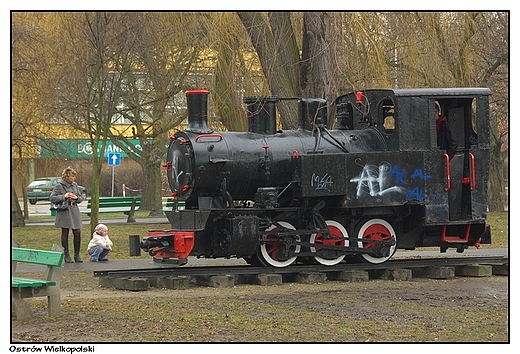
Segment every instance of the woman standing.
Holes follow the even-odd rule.
[[[62,180],[56,184],[50,196],[51,203],[59,203],[68,199],[69,203],[69,207],[65,210],[60,210],[56,212],[55,227],[61,228],[61,244],[64,249],[65,263],[72,263],[73,261],[70,257],[68,243],[69,229],[71,229],[73,234],[74,254],[74,262],[81,263],[80,253],[81,235],[82,222],[78,204],[83,201],[77,184],[75,181],[77,175],[76,171],[69,166],[62,171]]]

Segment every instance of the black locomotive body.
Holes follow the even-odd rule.
[[[490,230],[486,223],[489,157],[488,88],[433,89],[365,90],[338,97],[335,102],[335,122],[327,122],[327,103],[321,99],[298,99],[298,130],[276,130],[276,104],[282,99],[275,97],[245,97],[249,124],[248,132],[217,132],[207,126],[207,90],[186,91],[188,103],[188,128],[172,137],[168,150],[166,167],[174,205],[173,211],[165,212],[171,224],[170,230],[152,230],[140,245],[158,262],[178,261],[191,256],[214,258],[243,258],[253,265],[284,267],[296,262],[308,263],[315,262],[331,266],[354,257],[378,264],[389,259],[397,249],[436,246],[443,252],[450,248],[462,252],[469,247],[491,242]],[[458,152],[451,158],[437,146],[435,116],[436,101],[450,123],[457,140]]]

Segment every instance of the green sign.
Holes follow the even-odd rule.
[[[83,159],[92,157],[93,152],[90,140],[86,139],[39,139],[38,142],[36,154],[37,158],[68,158],[72,159],[77,158]],[[106,144],[104,157],[111,153],[120,153],[122,157],[128,157],[128,155],[120,148],[108,140]],[[142,151],[141,142],[137,139],[130,139],[129,141],[130,145],[124,144],[134,151]],[[98,142],[98,153],[101,146],[101,142]],[[153,141],[149,140],[150,144]]]

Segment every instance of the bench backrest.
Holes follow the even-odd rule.
[[[29,263],[43,265],[61,267],[63,262],[64,257],[64,253],[60,252],[39,250],[20,248],[12,247],[12,262],[18,262]]]
[[[134,196],[132,197],[113,197],[99,198],[99,204],[100,208],[105,207],[122,207],[126,206],[131,207],[132,204],[135,198],[135,207],[140,206],[141,198],[140,196]],[[88,199],[87,208],[87,209],[91,209],[91,199]]]

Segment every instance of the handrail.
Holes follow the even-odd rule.
[[[217,133],[210,133],[206,134],[203,134],[199,135],[195,138],[195,142],[206,143],[214,142],[218,142],[222,140],[223,138],[221,134]]]
[[[475,156],[472,154],[474,153],[469,152],[469,156],[471,160],[471,191],[473,191],[476,187],[476,180],[475,161]]]
[[[450,191],[451,187],[451,178],[450,159],[448,155],[448,154],[445,154],[446,166],[446,178],[447,186],[445,190],[446,192]]]

